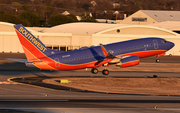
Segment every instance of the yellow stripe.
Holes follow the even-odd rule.
[[[70,66],[74,66],[85,65],[89,63],[92,63],[94,62],[94,63],[98,61],[96,61],[88,62],[88,63],[80,64],[70,65],[72,64],[66,64],[58,62],[53,59],[49,57],[48,58],[54,61],[55,62],[65,65]],[[133,53],[129,53],[118,55],[117,56],[117,57],[128,54],[137,53],[139,52],[131,52]],[[27,40],[16,28],[15,29]],[[41,53],[47,57],[44,53],[43,53],[38,49]],[[37,48],[36,46],[35,46],[28,40],[33,46]],[[162,50],[155,50],[156,51],[160,51]],[[167,51],[168,50],[164,50],[162,51]],[[150,51],[154,51],[154,50],[150,50]],[[53,68],[54,69],[56,70],[58,69]],[[52,67],[50,65],[51,69]],[[139,51],[142,52],[144,51]],[[145,51],[148,52],[149,52],[149,51]],[[49,66],[48,63],[47,65]],[[29,31],[28,30],[28,32],[29,32]],[[34,36],[34,35],[33,34],[33,36]],[[23,45],[23,47],[24,47],[24,46]],[[27,49],[26,48],[26,50],[27,50]],[[33,56],[34,56],[34,55],[33,54]],[[37,57],[36,56],[36,58],[37,58]],[[33,65],[34,65],[34,64],[33,63]]]
[[[55,62],[59,63],[61,62],[58,62],[51,58],[47,56],[38,49],[45,57],[47,57]],[[29,42],[36,48],[38,47],[35,46],[25,37],[15,28],[16,30],[17,31]],[[33,34],[32,35],[35,37]],[[29,31],[28,30],[28,32],[29,32]],[[21,45],[22,45],[22,44],[21,43]]]
[[[26,37],[24,37],[15,27],[16,31],[17,31],[29,42],[36,48],[38,48],[32,44],[29,40],[28,41]],[[35,56],[34,56],[35,55],[31,53],[30,51],[21,44],[27,51],[29,51],[29,53],[30,53],[36,58],[39,59]],[[44,62],[45,64],[54,70],[58,70],[57,69],[50,66]],[[45,55],[46,58],[47,56],[38,49],[43,55]],[[50,59],[54,61],[54,60],[50,58]],[[36,64],[35,66],[37,67]],[[29,31],[28,30],[28,32],[29,32]],[[33,36],[34,36],[34,35],[33,34]],[[48,58],[49,58],[49,57],[48,56]],[[56,61],[55,60],[55,62],[56,62]],[[34,65],[34,64],[33,63],[33,65]],[[39,67],[38,66],[38,68],[39,68]]]
[[[75,65],[71,64],[69,64],[59,63],[61,64],[69,66],[74,66],[85,65],[89,63],[94,63],[98,61],[93,61],[91,62],[90,62],[82,64],[73,64]],[[116,55],[116,57],[119,57],[123,55],[132,54],[130,53],[126,53],[124,54]],[[154,50],[156,51],[166,51],[168,50]],[[149,50],[151,51],[147,51],[145,52],[155,51],[153,50]],[[139,53],[137,52],[131,52],[134,53]],[[144,52],[145,51],[140,51],[140,52]]]
[[[33,43],[32,43],[25,37],[16,29],[16,31],[17,31],[29,42],[36,48],[44,55],[47,56],[39,50],[36,46],[35,47]],[[31,35],[34,36],[36,38],[33,34]],[[29,31],[28,30],[28,32],[29,32]]]
[[[27,48],[22,45],[24,48],[25,49],[36,58],[39,59],[31,53]],[[43,63],[48,66],[54,70],[58,70],[57,69],[52,67],[44,62]],[[39,68],[39,67],[32,63],[33,65]]]

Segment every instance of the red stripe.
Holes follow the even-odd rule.
[[[98,62],[94,62],[84,64],[76,65],[69,65],[60,63],[60,68],[59,66],[58,70],[70,70],[81,69],[91,67],[98,67],[104,65],[102,63],[104,63],[104,64],[109,62],[111,61],[106,61],[108,62],[103,62],[99,65],[95,66],[93,65]],[[159,51],[155,50],[157,51],[147,51],[132,53],[122,55],[125,56],[130,56],[128,55],[137,56],[142,56],[140,57],[141,59],[143,55],[144,56],[146,57],[155,55],[165,52],[165,50],[157,50]],[[139,61],[135,61],[134,64],[135,65],[139,64]],[[131,64],[126,64],[129,65]],[[121,56],[120,54],[119,56]]]
[[[116,56],[116,57],[129,56],[139,56],[137,57],[142,58],[156,55],[163,53],[167,52],[165,51],[167,50],[153,50],[155,51],[151,50],[153,51],[143,51],[131,53],[124,54]]]
[[[125,63],[122,64],[122,68],[133,66],[134,66],[139,64],[139,60],[135,60],[137,61],[133,61]]]
[[[75,65],[71,65],[59,63],[60,66],[58,67],[55,66],[55,61],[52,59],[48,57],[39,50],[30,42],[16,30],[17,34],[22,45],[26,48],[25,52],[27,53],[24,54],[28,53],[27,55],[27,57],[28,61],[33,59],[34,58],[42,58],[40,59],[44,62],[39,62],[35,64],[38,67],[42,69],[55,70],[55,69],[60,70],[71,70],[87,68],[93,67],[97,67],[101,66],[106,63],[110,62],[112,59],[107,60],[102,62],[97,65],[94,65],[98,62],[97,61],[83,64]],[[131,53],[120,55],[118,55],[118,57],[123,56],[138,56],[140,58],[151,56],[159,54],[166,52],[166,50],[160,50],[156,51],[149,51],[137,52]],[[109,54],[101,47],[106,57]],[[28,49],[29,52],[30,50],[30,53],[27,52]],[[34,55],[29,54],[31,53]]]
[[[105,49],[101,44],[100,46],[101,48],[105,56],[105,57],[109,56],[109,55]]]
[[[54,67],[55,61],[45,55],[30,42],[20,33],[16,30],[16,32],[22,45],[27,58],[29,62],[34,61],[37,59],[40,59],[44,62],[35,63],[34,65],[39,68],[42,69],[55,70],[55,65]],[[44,66],[41,64],[45,63],[48,65],[44,65]]]
[[[47,57],[38,49],[30,42],[20,33],[16,30],[16,32],[22,45],[29,51],[37,58]],[[30,60],[31,60],[31,57],[27,56],[27,59]]]

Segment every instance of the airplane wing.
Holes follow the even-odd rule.
[[[9,58],[5,58],[8,60],[19,62],[23,63],[27,62],[27,59],[21,59]]]
[[[108,52],[105,47],[101,44],[100,43],[101,50],[102,48],[103,53],[105,56],[105,58],[109,58],[112,59],[117,58],[113,55],[108,53]]]
[[[116,66],[120,66],[122,68],[128,67],[136,65],[140,64],[139,63],[139,57],[137,56],[125,56],[121,58],[118,58],[113,55],[109,54],[105,47],[101,44],[100,45],[100,46],[105,56],[105,59],[113,59],[109,62],[108,63],[112,64],[116,64]]]

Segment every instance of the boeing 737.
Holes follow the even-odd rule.
[[[113,64],[122,68],[138,65],[139,63],[139,58],[149,57],[152,56],[157,55],[157,57],[156,61],[159,62],[158,56],[159,57],[165,54],[165,52],[172,48],[175,44],[162,38],[152,37],[143,38],[114,43],[104,45],[100,43],[100,46],[81,48],[77,50],[69,51],[59,51],[50,49],[45,46],[41,41],[28,31],[25,27],[20,24],[16,24],[18,25],[14,25],[15,30],[19,39],[26,56],[27,60],[25,61],[23,60],[28,67],[33,67],[41,69],[50,70],[74,70],[88,68],[92,68],[91,71],[94,74],[98,73],[98,71],[97,67],[104,66],[104,70],[102,72],[103,75],[108,75],[109,73],[107,66]],[[18,59],[15,60],[18,61]]]

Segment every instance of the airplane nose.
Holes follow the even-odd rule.
[[[170,42],[170,46],[171,48],[175,46],[176,45],[172,42]]]
[[[168,44],[169,45],[169,49],[173,48],[175,45],[174,43],[169,41]]]

